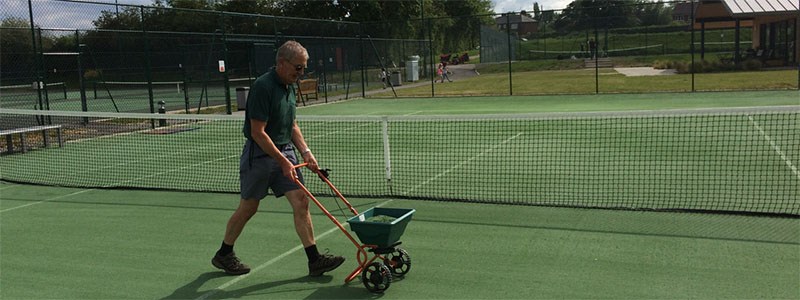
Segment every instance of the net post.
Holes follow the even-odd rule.
[[[391,180],[392,178],[391,167],[390,148],[388,126],[388,116],[382,116],[382,136],[384,153],[385,169],[385,175],[389,194],[393,194],[392,191],[392,184]]]

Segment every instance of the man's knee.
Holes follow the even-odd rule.
[[[309,205],[309,199],[304,192],[298,189],[298,190],[289,191],[285,195],[293,208],[295,212],[299,212],[308,211]]]
[[[242,199],[238,208],[236,212],[240,217],[249,218],[256,214],[257,211],[259,206],[259,201],[255,200],[248,200]]]

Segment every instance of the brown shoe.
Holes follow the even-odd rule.
[[[335,256],[328,254],[320,255],[318,259],[312,263],[309,263],[309,276],[315,277],[323,275],[326,272],[332,271],[341,265],[345,260],[345,258],[340,256]]]
[[[245,274],[250,272],[250,267],[242,263],[241,262],[234,252],[232,252],[225,256],[216,255],[212,258],[211,262],[213,266],[219,269],[224,270],[225,273],[232,275],[240,275]]]

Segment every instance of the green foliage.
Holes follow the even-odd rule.
[[[667,5],[661,1],[653,2],[642,0],[574,0],[554,19],[552,30],[560,32],[566,32],[586,30],[598,27],[609,28],[620,28],[636,26],[665,25],[671,22],[672,7]]]
[[[762,63],[760,60],[754,59],[748,59],[743,62],[742,67],[745,70],[749,71],[753,71],[760,70],[762,67]]]
[[[699,60],[694,62],[694,73],[709,73],[733,71],[757,71],[761,69],[762,64],[759,60],[749,59],[738,65],[727,63],[714,59],[710,59],[706,60]],[[652,67],[658,69],[675,69],[678,73],[687,74],[692,72],[692,61],[684,59],[670,60],[662,60],[660,59],[653,62]]]
[[[2,70],[4,74],[26,74],[23,76],[33,77],[32,66],[36,65],[34,59],[32,37],[30,29],[30,23],[24,19],[11,17],[0,20],[0,50],[0,62],[2,62]],[[4,77],[4,84],[20,84],[24,82],[10,82],[10,76]],[[26,84],[32,81],[27,81]]]
[[[136,7],[123,7],[118,13],[110,11],[102,11],[100,17],[92,22],[95,27],[103,29],[129,30],[142,27],[141,18],[141,9]]]
[[[89,69],[84,72],[84,79],[89,80],[99,80],[103,77],[101,77],[102,72],[101,70],[93,69]]]

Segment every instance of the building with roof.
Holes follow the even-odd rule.
[[[672,15],[672,20],[675,21],[691,22],[692,14],[693,11],[692,4],[694,4],[694,10],[696,10],[699,3],[697,2],[679,2],[674,4]]]
[[[510,29],[510,31],[516,33],[519,37],[529,36],[534,33],[538,33],[539,22],[536,20],[521,12],[520,14],[512,13],[507,13],[495,18],[495,23],[500,30],[505,31]]]
[[[796,0],[701,0],[694,14],[694,29],[701,29],[701,54],[705,39],[705,30],[719,28],[735,28],[735,46],[733,59],[735,63],[741,62],[746,55],[759,59],[770,65],[795,65],[800,57],[800,3]],[[747,49],[741,48],[740,32],[742,27],[752,27],[752,46]]]

